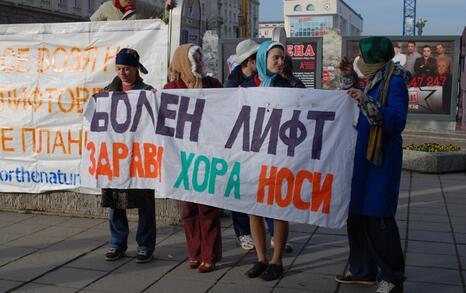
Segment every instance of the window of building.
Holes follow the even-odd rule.
[[[44,7],[50,7],[51,3],[50,0],[42,0],[41,2],[41,6]]]
[[[74,3],[74,8],[80,8],[80,2],[82,1],[78,0],[75,0]]]
[[[292,37],[305,37],[322,36],[326,34],[333,26],[334,21],[332,16],[297,16],[290,18],[290,29]]]
[[[315,10],[315,6],[312,4],[310,4],[306,6],[306,10],[309,11],[314,11]]]
[[[302,6],[298,4],[299,5],[294,6],[294,11],[302,11]]]

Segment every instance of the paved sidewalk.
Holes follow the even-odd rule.
[[[230,219],[223,219],[223,260],[216,271],[202,275],[193,270],[188,270],[184,263],[186,259],[184,234],[181,227],[165,226],[158,227],[157,243],[154,262],[139,265],[134,260],[136,250],[134,234],[130,235],[127,257],[115,262],[105,262],[104,257],[108,232],[107,221],[100,219],[76,218],[0,212],[0,292],[155,292],[159,293],[168,292],[239,292],[243,293],[256,292],[337,292],[341,293],[358,292],[375,292],[375,287],[344,285],[337,285],[333,276],[344,272],[347,264],[348,248],[345,229],[339,230],[324,229],[308,225],[291,224],[290,241],[294,247],[294,252],[285,256],[286,274],[277,283],[245,278],[244,273],[255,259],[254,252],[246,252],[237,247]],[[405,285],[405,292],[422,293],[436,292],[465,293],[466,251],[466,174],[430,175],[406,173],[403,174],[398,214],[397,217],[406,258],[407,281]],[[134,233],[136,223],[132,222],[130,230]]]

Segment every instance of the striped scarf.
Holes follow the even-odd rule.
[[[381,166],[383,162],[383,152],[382,148],[383,144],[383,126],[371,126],[366,157],[370,161],[375,165]],[[390,79],[393,74],[395,70],[395,65],[391,60],[386,64],[382,80],[382,84],[380,86],[381,91],[379,97],[379,101],[382,106],[386,106],[388,98],[388,90],[390,82]],[[372,83],[369,80],[368,86]]]

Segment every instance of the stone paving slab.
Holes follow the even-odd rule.
[[[0,292],[7,292],[7,291],[12,289],[22,284],[22,282],[6,280],[0,280]]]
[[[231,284],[219,283],[214,286],[209,292],[216,293],[230,293],[234,292],[249,293],[253,293],[272,292],[277,292],[274,290],[272,291],[272,288],[262,287],[250,286],[246,286],[243,284]]]
[[[49,273],[42,277],[35,280],[35,283],[50,285],[61,285],[59,286],[74,288],[79,289],[84,287],[101,277],[106,273],[103,272],[85,269],[79,269],[73,268],[63,267]]]
[[[288,271],[284,277],[279,283],[278,286],[279,288],[304,289],[310,292],[320,291],[325,292],[333,292],[337,289],[337,284],[334,280],[334,275],[326,275],[314,273],[310,271]]]
[[[23,257],[36,251],[37,251],[37,249],[24,247],[9,247],[0,245],[0,266],[6,265],[6,264],[15,260]]]
[[[443,243],[431,242],[421,241],[407,240],[407,252],[422,253],[428,254],[433,256],[436,255],[450,255],[455,256],[456,254],[455,247],[453,243]]]
[[[152,293],[174,293],[174,288],[176,285],[176,291],[179,292],[202,293],[206,291],[213,286],[211,283],[201,280],[193,279],[189,279],[176,276],[166,276],[147,289],[147,290],[143,292]]]
[[[406,265],[411,266],[417,266],[435,268],[441,268],[459,270],[457,255],[443,255],[440,257],[436,257],[432,254],[410,253],[408,252],[406,255]]]
[[[410,266],[406,266],[406,274],[410,281],[428,283],[426,286],[429,284],[438,284],[447,285],[462,286],[462,280],[460,274],[458,270],[426,267]]]
[[[441,292],[450,293],[463,293],[464,289],[460,286],[445,285],[439,284],[431,284],[412,282],[409,281],[405,283],[405,292],[409,292],[436,293],[443,293]]]
[[[410,223],[409,227],[411,231],[414,230],[430,231],[437,232],[451,232],[451,228],[449,223],[442,223],[422,222],[410,222]]]
[[[115,292],[140,292],[149,287],[159,279],[167,272],[177,265],[177,262],[172,262],[160,260],[156,262],[152,262],[150,266],[146,266],[143,264],[137,264],[132,261],[128,262],[123,266],[114,271],[86,287],[86,289],[95,290]]]

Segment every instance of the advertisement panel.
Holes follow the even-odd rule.
[[[318,44],[317,40],[311,40],[303,38],[288,38],[286,46],[287,50],[287,54],[292,57],[293,69],[293,74],[303,82],[307,88],[317,88],[316,79],[318,66],[317,65],[318,61],[317,59],[318,57],[322,58],[322,54],[318,55],[317,52]]]
[[[455,112],[457,97],[457,91],[456,82],[458,75],[458,69],[459,39],[456,37],[418,37],[414,38],[398,37],[389,37],[393,42],[395,53],[393,61],[398,63],[411,73],[411,78],[408,85],[409,97],[409,108],[408,110],[410,114],[430,114],[435,115],[438,119],[440,116],[454,118]],[[359,54],[359,39],[353,38],[347,38],[343,43],[343,55],[348,57],[354,60]]]

